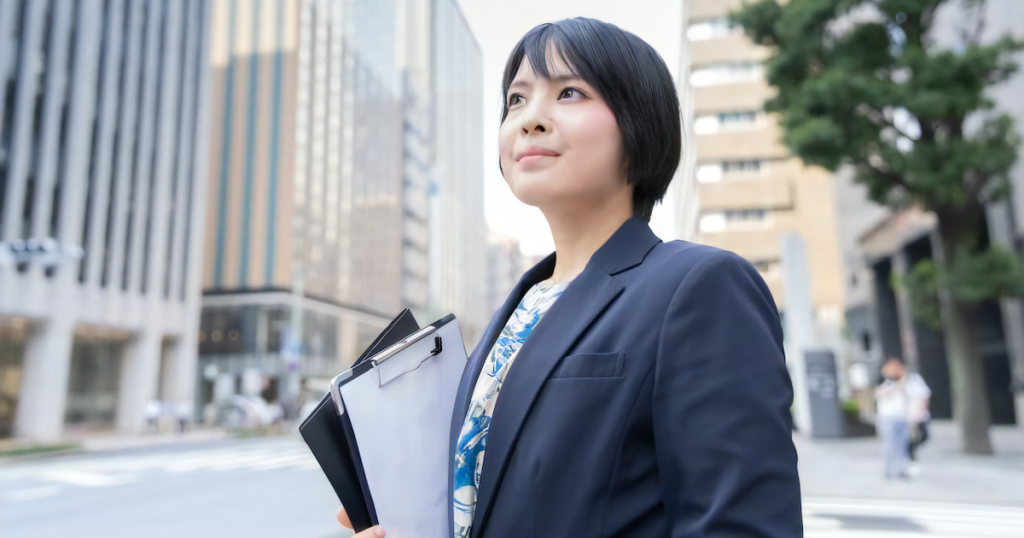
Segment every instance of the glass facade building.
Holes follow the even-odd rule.
[[[200,346],[203,391],[210,402],[227,396],[233,380],[257,373],[270,386],[287,379],[332,377],[353,359],[402,307],[411,307],[423,323],[440,311],[455,312],[472,335],[482,322],[484,263],[481,166],[475,146],[480,139],[480,51],[453,1],[387,0],[228,0],[215,6],[211,52],[213,112],[203,306]],[[435,289],[461,298],[479,291],[480,307],[445,299]],[[474,264],[480,258],[475,278],[453,271]]]

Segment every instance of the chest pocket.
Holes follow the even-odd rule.
[[[613,352],[611,353],[585,353],[569,355],[564,358],[550,375],[550,379],[561,378],[614,378],[621,375],[625,356],[624,352]]]

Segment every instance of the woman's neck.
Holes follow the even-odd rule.
[[[557,255],[551,280],[558,283],[570,281],[583,271],[593,254],[615,233],[624,222],[633,216],[632,204],[630,199],[628,204],[619,203],[596,211],[556,213],[542,210],[550,227],[554,241]]]

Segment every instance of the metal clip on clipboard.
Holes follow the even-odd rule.
[[[378,375],[378,387],[382,388],[389,383],[417,369],[428,360],[442,352],[443,344],[441,336],[435,336],[435,345],[428,356],[418,362],[414,368],[405,371],[386,380],[382,379],[379,366],[409,347],[413,345],[435,332],[438,328],[432,325],[426,327],[391,346],[385,349],[375,356],[369,358],[368,362]],[[340,393],[340,379],[336,379],[331,385],[330,390],[339,415],[344,414],[344,407]],[[354,373],[350,370],[339,376],[351,377]]]
[[[439,335],[434,337],[435,346],[427,357],[416,363],[415,367],[400,373],[390,378],[386,381],[383,380],[380,368],[377,368],[378,364],[384,360],[386,360],[386,358],[379,361],[373,361],[373,364],[378,376],[378,387],[381,388],[385,385],[407,374],[417,370],[428,360],[442,352],[442,339]]]

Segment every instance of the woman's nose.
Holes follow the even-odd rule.
[[[540,103],[531,103],[524,112],[522,124],[523,135],[527,135],[534,132],[543,133],[548,131],[549,127],[543,107]]]

